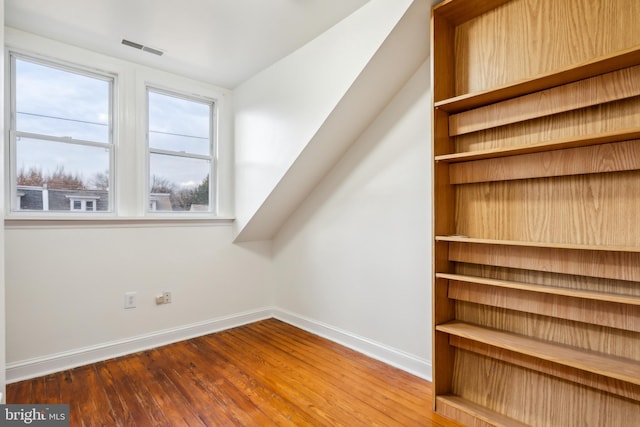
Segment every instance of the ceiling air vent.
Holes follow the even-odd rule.
[[[122,39],[122,44],[130,47],[150,53],[160,56],[161,56],[165,53],[163,51],[158,49],[154,48],[135,42],[126,39]]]
[[[143,46],[142,49],[143,51],[151,53],[159,56],[163,55],[164,52],[160,50],[146,46]]]

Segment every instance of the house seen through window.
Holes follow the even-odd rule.
[[[94,212],[111,210],[110,182],[113,159],[113,130],[112,97],[114,80],[112,76],[102,75],[17,55],[11,55],[11,92],[10,175],[13,211],[73,211]]]

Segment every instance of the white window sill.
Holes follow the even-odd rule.
[[[235,219],[231,217],[186,217],[168,216],[134,217],[79,216],[67,217],[58,216],[46,217],[41,217],[12,216],[10,217],[5,217],[4,222],[5,229],[61,228],[122,228],[161,227],[189,227],[196,226],[229,225],[233,223]]]

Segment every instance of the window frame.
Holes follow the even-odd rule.
[[[8,208],[6,212],[8,216],[61,217],[71,217],[79,215],[102,216],[113,216],[117,212],[116,199],[116,177],[115,170],[117,151],[117,101],[116,94],[118,76],[114,73],[109,73],[73,63],[63,60],[55,59],[32,53],[26,53],[19,50],[8,48],[6,52],[6,61],[8,65],[7,82],[9,95],[7,112],[8,118],[8,134],[6,146],[8,168],[5,174],[8,188]],[[18,197],[17,172],[17,142],[20,137],[87,147],[102,148],[108,150],[109,172],[108,209],[104,211],[66,210],[25,210],[20,208]],[[108,83],[109,125],[107,142],[94,141],[68,137],[61,137],[48,134],[41,134],[17,130],[16,79],[17,75],[16,60],[20,60],[55,69],[103,81]]]
[[[192,216],[196,217],[207,216],[218,216],[219,210],[217,194],[218,170],[218,99],[198,94],[168,88],[163,85],[145,82],[145,115],[144,119],[145,143],[145,215],[154,216],[169,216],[174,215],[182,218]],[[181,99],[209,105],[209,155],[205,155],[161,149],[151,147],[149,135],[150,131],[149,119],[150,113],[150,92]],[[154,194],[150,190],[151,173],[150,166],[152,154],[168,155],[181,158],[206,160],[210,161],[209,176],[209,187],[208,192],[209,202],[207,211],[165,211],[157,210],[157,195],[154,201]]]

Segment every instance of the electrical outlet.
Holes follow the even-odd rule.
[[[163,293],[164,303],[164,304],[168,304],[172,302],[172,296],[170,291],[166,291]]]
[[[137,292],[126,292],[124,296],[124,308],[127,309],[136,308],[137,298]]]

